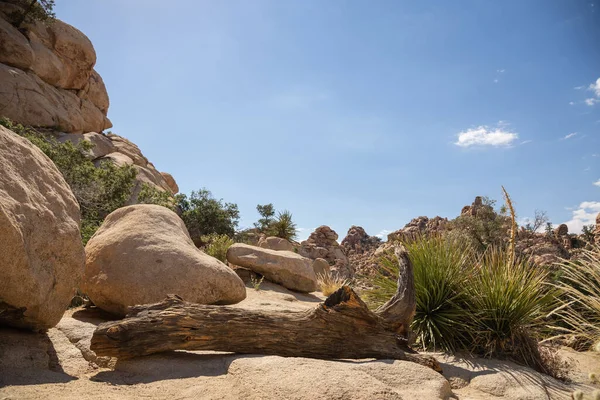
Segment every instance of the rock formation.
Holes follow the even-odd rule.
[[[401,229],[387,235],[388,241],[413,239],[422,235],[425,236],[441,233],[450,227],[448,219],[438,216],[431,218],[431,219],[425,216],[419,216],[421,217],[414,218]],[[472,208],[469,208],[468,213],[474,212]],[[466,206],[463,210],[465,213],[465,209],[471,206]]]
[[[83,274],[84,254],[79,228],[80,220],[79,206],[67,183],[52,161],[29,141],[0,126],[0,204],[0,323],[22,328],[42,330],[52,327],[58,323],[74,294]]]
[[[113,126],[106,116],[109,104],[107,92],[101,77],[93,68],[96,62],[96,53],[89,39],[77,29],[59,20],[49,24],[39,22],[23,25],[20,30],[10,24],[10,14],[19,8],[15,5],[0,1],[0,108],[4,116],[23,124],[54,129],[69,133],[98,132]]]
[[[279,251],[238,243],[231,245],[227,252],[227,261],[234,265],[249,269],[264,276],[268,280],[279,284],[289,289],[304,292],[312,292],[317,290],[317,285],[316,276],[309,259],[290,251]]]
[[[96,62],[96,53],[90,40],[79,30],[59,20],[48,23],[24,23],[20,30],[11,24],[11,13],[20,8],[16,4],[0,0],[0,117],[6,117],[17,123],[46,129],[60,140],[75,142],[86,139],[95,145],[90,154],[90,158],[98,161],[109,160],[119,165],[127,164],[134,165],[138,172],[130,203],[135,203],[143,184],[148,184],[159,189],[177,193],[179,188],[170,174],[159,172],[142,154],[137,146],[123,137],[113,134],[104,135],[102,131],[113,126],[107,117],[109,98],[102,78],[93,68]]]
[[[338,237],[337,233],[327,226],[323,225],[315,229],[308,239],[302,242],[298,250],[299,254],[305,257],[312,259],[322,258],[329,262],[332,267],[332,271],[343,277],[349,277],[353,276],[354,272],[343,247],[337,242]]]
[[[154,205],[134,205],[121,208],[108,215],[104,222],[86,246],[86,263],[83,290],[97,306],[116,315],[124,316],[129,306],[151,303],[161,300],[169,294],[176,294],[193,303],[210,304],[233,304],[245,299],[245,287],[242,281],[233,270],[221,262],[197,249],[193,243],[183,222],[175,213],[163,207]]]

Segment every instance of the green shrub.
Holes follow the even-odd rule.
[[[225,263],[227,262],[226,258],[226,254],[229,247],[235,243],[228,235],[210,234],[212,235],[206,235],[201,238],[202,242],[206,244],[202,248],[206,254],[216,258]]]
[[[74,144],[69,141],[62,143],[50,135],[46,135],[18,124],[14,124],[6,118],[0,118],[0,125],[5,127],[26,138],[35,145],[52,160],[69,185],[79,204],[81,213],[81,228],[82,238],[85,245],[98,228],[106,216],[117,208],[124,206],[131,194],[137,172],[133,166],[117,166],[109,161],[103,162],[97,167],[87,157],[88,152],[93,146],[90,142],[84,141]]]
[[[189,198],[185,195],[181,194],[176,196],[177,204],[178,208],[181,213],[181,217],[185,224],[194,243],[199,247],[203,244],[201,237],[212,234],[225,235],[229,237],[233,237],[239,220],[239,212],[237,204],[224,202],[222,199],[216,200],[208,189],[203,188],[198,191],[193,190]]]
[[[559,318],[555,327],[562,335],[584,343],[588,347],[600,347],[600,246],[594,246],[592,250],[581,250],[580,260],[574,261],[565,261],[560,264],[561,274],[560,280],[555,286],[559,291],[560,304],[553,314]]]
[[[176,201],[174,197],[171,193],[167,191],[161,190],[154,186],[143,182],[139,195],[138,193],[137,202],[139,204],[153,204],[162,206],[172,210],[176,210]]]
[[[450,222],[450,235],[460,240],[465,241],[475,249],[483,252],[490,246],[503,247],[509,239],[510,221],[506,214],[507,210],[505,206],[500,207],[498,211],[494,210],[495,201],[483,196],[482,205],[478,209],[476,215],[467,214],[461,215]]]

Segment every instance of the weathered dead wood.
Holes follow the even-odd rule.
[[[399,272],[396,292],[390,300],[376,310],[375,313],[387,322],[390,326],[394,326],[398,333],[407,338],[410,326],[413,320],[416,310],[416,303],[414,281],[414,273],[412,263],[405,248],[401,244],[397,244],[394,251],[399,263]]]
[[[92,337],[91,348],[99,356],[127,358],[172,350],[211,350],[250,354],[260,354],[327,359],[345,359],[368,358],[408,360],[441,371],[436,359],[420,355],[408,348],[406,335],[415,310],[413,268],[402,246],[397,251],[400,264],[400,273],[398,291],[387,303],[375,312],[370,311],[357,294],[349,286],[343,286],[314,309],[303,311],[274,311],[250,310],[229,306],[202,305],[185,302],[177,296],[170,296],[160,303],[132,307],[126,319],[100,324]]]

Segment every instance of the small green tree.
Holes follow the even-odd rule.
[[[546,212],[539,210],[535,210],[533,220],[532,220],[525,224],[524,228],[528,231],[533,233],[538,231],[541,227],[546,225],[549,221],[549,217],[548,217]]]
[[[261,233],[267,231],[274,220],[275,213],[275,209],[272,203],[267,204],[263,205],[257,204],[256,208],[261,217],[254,225]]]
[[[197,246],[203,246],[202,236],[213,234],[227,235],[229,237],[233,237],[239,221],[239,212],[237,204],[224,202],[223,199],[216,200],[208,189],[203,188],[192,192],[189,198],[185,195],[181,194],[176,196],[177,204],[183,220],[189,232],[192,239]]]
[[[268,234],[272,236],[276,236],[287,240],[291,240],[297,237],[296,225],[293,221],[291,212],[284,210],[283,212],[279,212],[276,220],[272,222],[268,230]]]
[[[553,226],[551,222],[547,222],[545,226],[545,235],[549,237],[553,235]]]
[[[596,227],[593,223],[589,225],[584,225],[582,228],[582,232],[583,238],[586,242],[591,243],[593,244],[595,240],[595,231]]]

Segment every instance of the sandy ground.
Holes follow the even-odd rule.
[[[590,394],[595,387],[589,383],[588,373],[594,371],[600,374],[600,353],[579,353],[566,349],[561,352],[575,361],[571,376],[575,383],[566,384],[509,362],[436,354],[444,371],[443,376],[425,367],[408,362],[388,360],[360,360],[332,361],[268,356],[238,355],[214,352],[171,352],[125,361],[97,357],[89,349],[89,342],[95,326],[111,317],[94,308],[69,310],[58,326],[43,334],[26,333],[9,329],[0,329],[0,399],[199,399],[463,399],[467,400],[490,399],[568,399],[572,391],[579,388]],[[236,307],[249,308],[300,310],[315,306],[325,298],[318,293],[306,295],[295,293],[265,281],[258,292],[248,285],[248,297]]]

